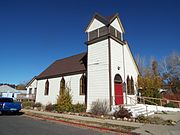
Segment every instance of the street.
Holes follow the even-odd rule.
[[[113,133],[109,133],[94,131],[96,130],[75,127],[68,125],[67,125],[60,123],[55,123],[41,120],[35,119],[30,118],[23,115],[15,116],[17,115],[4,115],[0,116],[0,135],[72,135],[70,134],[77,135],[113,135]]]

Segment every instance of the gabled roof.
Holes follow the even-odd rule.
[[[27,83],[26,87],[30,86],[32,82],[36,79],[36,76],[35,76]]]
[[[124,28],[123,27],[119,17],[119,14],[117,13],[111,16],[103,16],[98,13],[95,13],[94,17],[92,19],[86,28],[86,30],[85,30],[86,32],[92,23],[94,19],[96,19],[101,22],[105,25],[108,26],[117,18],[121,28],[124,33]]]
[[[8,93],[6,92],[15,93],[20,93],[19,90],[17,90],[7,85],[4,85],[0,86],[0,93]]]
[[[84,53],[78,54],[70,57],[58,60],[57,60],[53,63],[45,70],[36,77],[36,79],[45,79],[54,77],[58,77],[66,75],[74,74],[80,72],[78,73],[82,73],[86,71],[87,61],[87,54],[86,52]]]

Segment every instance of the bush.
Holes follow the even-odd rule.
[[[65,88],[58,97],[57,102],[56,111],[60,113],[64,112],[68,112],[72,111],[73,107],[72,102],[72,95],[70,94],[70,90],[71,91],[69,87],[66,86]]]
[[[114,117],[117,118],[126,118],[124,117],[128,118],[131,118],[132,114],[132,113],[128,111],[128,110],[121,106],[119,107],[119,111],[118,109],[114,114]]]
[[[85,112],[86,112],[86,106],[87,105],[78,103],[76,104],[75,104],[71,107],[73,107],[72,111],[76,113]]]
[[[39,102],[38,102],[34,104],[33,107],[42,107],[42,104]]]
[[[170,102],[166,104],[163,106],[168,107],[175,108],[176,107],[174,103],[172,102]]]
[[[139,115],[136,119],[141,123],[150,123],[151,119],[150,117],[142,115]]]
[[[98,100],[94,102],[93,101],[90,112],[95,115],[105,115],[109,112],[109,108],[108,103],[106,100],[102,101]]]
[[[23,102],[22,103],[22,107],[27,109],[33,107],[35,103],[32,101],[25,101]]]
[[[55,110],[56,104],[53,104],[53,105],[50,103],[45,106],[45,110],[50,112]]]

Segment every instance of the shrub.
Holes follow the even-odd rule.
[[[55,110],[56,104],[53,104],[53,105],[50,103],[45,106],[45,110],[50,112]]]
[[[124,117],[128,118],[131,118],[132,114],[132,113],[128,111],[128,110],[121,106],[119,108],[119,110],[118,110],[114,113],[114,117],[119,118],[126,118]]]
[[[166,104],[163,106],[168,107],[175,108],[176,107],[174,103],[172,102],[170,102]]]
[[[34,107],[42,107],[42,104],[40,102],[36,102],[33,106]]]
[[[139,115],[136,119],[141,123],[150,123],[151,119],[150,121],[151,118],[147,116],[141,115]]]
[[[86,112],[86,105],[84,104],[76,103],[78,104],[74,104],[73,107],[72,111],[76,113],[85,112]]]
[[[102,101],[98,100],[94,102],[93,101],[90,112],[95,115],[106,115],[109,111],[109,109],[108,102],[105,100]]]
[[[72,111],[73,106],[72,103],[72,95],[70,94],[70,90],[71,91],[69,87],[66,86],[64,90],[63,89],[63,93],[62,91],[58,97],[57,102],[56,111],[61,113],[64,112],[68,112]]]
[[[32,101],[25,101],[23,102],[22,103],[22,107],[28,109],[34,106],[35,103]]]

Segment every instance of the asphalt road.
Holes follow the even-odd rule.
[[[79,127],[75,127],[73,126],[67,125],[60,123],[55,123],[41,120],[35,119],[30,118],[23,115],[18,116],[12,115],[4,115],[0,116],[0,135],[114,135],[116,134],[96,131],[92,129],[87,129]]]

